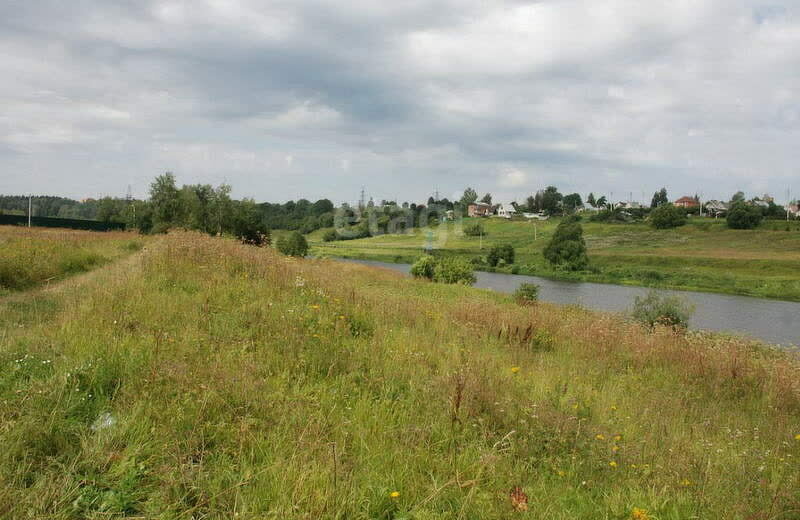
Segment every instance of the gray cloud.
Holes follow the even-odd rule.
[[[266,200],[327,196],[339,200],[353,199],[362,184],[377,198],[424,199],[434,188],[451,195],[469,184],[502,198],[520,198],[552,182],[569,191],[648,195],[665,184],[675,196],[702,191],[709,197],[726,197],[738,189],[781,195],[797,178],[800,120],[800,11],[791,1],[721,1],[546,0],[530,3],[517,1],[371,2],[218,0],[29,2],[11,0],[0,7],[0,119],[0,192],[62,193],[76,197],[123,194],[129,183],[141,197],[154,174],[173,169],[181,182],[231,182],[237,195]]]

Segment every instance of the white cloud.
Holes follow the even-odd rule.
[[[536,189],[555,183],[565,192],[642,193],[667,185],[672,193],[694,192],[701,183],[713,197],[724,197],[741,187],[781,193],[797,178],[800,130],[800,79],[795,72],[800,59],[800,4],[786,0],[652,0],[542,0],[537,2],[466,0],[390,2],[315,0],[264,3],[253,0],[159,0],[67,3],[47,0],[0,5],[0,75],[14,80],[0,83],[0,171],[31,171],[51,192],[85,197],[84,187],[121,195],[133,178],[142,196],[152,175],[172,168],[184,182],[228,180],[245,195],[265,200],[322,196],[352,201],[363,183],[380,198],[423,200],[434,190],[459,193],[466,185],[520,200]],[[33,177],[1,175],[0,193],[29,191]]]

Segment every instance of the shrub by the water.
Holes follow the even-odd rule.
[[[436,258],[430,255],[425,255],[416,260],[412,266],[410,271],[413,276],[417,278],[425,278],[436,282],[454,284],[472,285],[476,280],[471,263],[462,259],[451,257]]]
[[[573,218],[565,218],[558,226],[551,240],[545,248],[543,252],[545,258],[553,266],[575,271],[585,269],[588,265],[588,258],[584,239],[582,226]]]
[[[424,278],[432,280],[434,275],[434,269],[436,262],[435,258],[430,255],[424,255],[416,260],[411,266],[410,273],[417,278]]]
[[[458,258],[452,257],[437,259],[434,269],[434,281],[442,283],[455,284],[472,285],[476,280],[472,267],[468,262]]]
[[[529,305],[538,302],[539,286],[532,283],[522,283],[516,290],[514,294],[514,298],[517,303],[521,305]]]
[[[651,225],[657,229],[668,229],[682,226],[687,223],[686,211],[683,209],[670,204],[664,204],[652,210],[650,217]]]
[[[651,291],[644,297],[636,297],[633,305],[632,318],[652,331],[658,325],[669,327],[677,331],[685,331],[688,327],[690,318],[694,311],[693,307],[684,300],[676,296],[662,295],[655,291]]]
[[[513,264],[515,259],[515,251],[512,245],[505,244],[507,245],[493,246],[490,250],[486,259],[488,264],[492,266],[497,266],[501,261],[506,264]]]
[[[278,250],[282,253],[289,256],[302,257],[306,256],[308,249],[308,244],[304,236],[298,232],[294,231],[280,237],[277,241],[276,245]]]

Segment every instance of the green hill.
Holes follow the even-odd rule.
[[[448,223],[434,229],[430,240],[426,233],[416,229],[407,234],[378,236],[355,240],[327,242],[322,241],[324,229],[309,235],[313,254],[320,256],[333,256],[408,263],[421,254],[423,248],[430,242],[435,249],[472,259],[484,257],[492,245],[511,244],[516,250],[515,272],[552,278],[737,294],[800,301],[800,228],[796,223],[768,222],[756,230],[729,230],[722,221],[695,218],[686,226],[670,230],[654,230],[645,223],[613,224],[582,222],[591,262],[589,270],[577,273],[554,270],[546,262],[541,253],[559,221],[531,222],[491,218],[481,220],[486,232],[484,236],[472,237],[464,235],[460,230],[476,219],[465,219],[463,225]],[[511,272],[513,267],[509,266],[499,271]]]
[[[793,518],[800,507],[800,364],[795,357],[731,338],[703,335],[677,336],[662,330],[651,334],[616,317],[547,305],[520,307],[505,296],[491,292],[404,279],[391,272],[322,260],[299,260],[199,234],[177,234],[154,240],[129,260],[98,269],[60,291],[33,291],[0,300],[0,518],[106,518],[379,519],[580,519]]]

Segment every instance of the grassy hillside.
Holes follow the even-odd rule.
[[[101,233],[97,232],[56,229],[34,229],[12,226],[0,226],[0,296],[11,291],[26,289],[47,283],[56,282],[70,275],[90,270],[141,248],[143,244],[142,239],[130,233],[118,232]]]
[[[66,519],[132,517],[144,518],[537,519],[761,519],[796,518],[800,507],[800,361],[789,355],[721,336],[653,334],[611,316],[552,306],[520,307],[499,293],[407,280],[387,271],[321,260],[295,260],[221,239],[189,234],[161,238],[131,262],[96,270],[74,287],[0,302],[0,518]]]
[[[609,224],[582,222],[592,264],[591,271],[579,273],[555,271],[546,262],[541,253],[559,221],[536,222],[536,240],[533,222],[482,219],[487,233],[483,238],[465,236],[455,224],[439,226],[432,238],[433,247],[468,258],[486,255],[490,246],[497,244],[511,244],[516,248],[518,273],[564,279],[729,293],[800,301],[800,228],[795,223],[786,232],[786,223],[767,223],[757,230],[729,230],[722,221],[698,218],[688,225],[672,230],[654,230],[645,224]],[[391,262],[410,262],[419,255],[428,238],[425,234],[387,235],[351,241],[323,242],[321,230],[311,235],[312,252],[317,255],[379,260]]]

